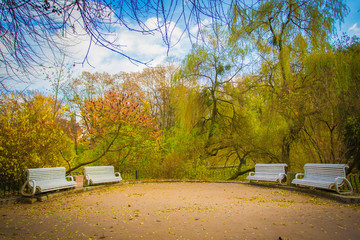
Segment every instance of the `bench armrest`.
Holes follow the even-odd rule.
[[[120,177],[121,179],[121,176],[119,172],[115,172],[115,177]]]
[[[27,180],[24,184],[21,189],[21,194],[24,196],[33,196],[35,194],[37,186],[36,185],[36,181],[34,180]],[[27,185],[32,188],[32,193],[29,194],[24,192],[25,188]]]
[[[251,176],[255,175],[255,172],[249,172],[249,175],[247,176]]]
[[[300,179],[299,176],[304,176],[304,173],[298,173],[295,175],[295,179]]]
[[[283,178],[287,176],[285,173],[279,173],[279,178]]]
[[[335,189],[337,193],[341,194],[343,193],[348,194],[352,194],[353,192],[353,188],[350,182],[349,182],[347,178],[343,177],[337,177],[335,180]],[[342,182],[344,182],[348,185],[349,189],[349,191],[347,192],[341,192],[339,188],[339,187],[343,185],[344,183]],[[339,180],[343,180],[340,182],[340,186],[339,186],[338,182]]]
[[[74,180],[73,176],[67,176],[64,178],[69,179],[67,178],[71,179],[67,181],[74,181]]]

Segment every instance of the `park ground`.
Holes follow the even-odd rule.
[[[32,204],[12,203],[0,206],[0,239],[118,239],[122,240],[151,239],[161,240],[174,239],[309,239],[360,239],[360,206],[355,204],[349,205],[322,198],[311,194],[283,189],[262,187],[257,185],[221,183],[194,183],[176,182],[168,183],[117,184],[90,191],[65,195]]]

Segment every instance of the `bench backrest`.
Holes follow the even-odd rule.
[[[285,173],[285,167],[287,167],[287,164],[256,164],[255,167],[255,174],[259,173],[264,174],[275,174],[277,175],[281,173]]]
[[[66,171],[65,167],[54,167],[50,168],[38,168],[26,169],[27,177],[28,180],[35,180],[36,182],[47,181],[51,180],[60,179],[64,180],[65,179]]]
[[[321,164],[307,163],[309,164],[305,164],[304,168],[305,172],[305,176],[303,176],[309,178],[330,179],[334,179],[338,177],[346,177],[346,170],[349,166],[346,164]]]
[[[114,176],[114,167],[112,166],[87,166],[89,167],[84,167],[84,173],[85,175],[94,176],[110,176],[108,175]]]

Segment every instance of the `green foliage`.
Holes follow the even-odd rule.
[[[161,165],[161,169],[168,172],[168,176],[172,172],[183,173],[181,174],[187,173],[190,168],[196,168],[203,164],[199,159],[203,152],[203,145],[201,137],[197,136],[194,132],[181,128],[173,128],[166,133],[164,132],[160,143],[161,155],[161,159],[159,163]]]
[[[321,58],[312,58],[318,53],[325,53],[329,47],[329,40],[335,30],[335,22],[342,20],[347,11],[345,4],[341,1],[304,1],[300,0],[288,1],[268,0],[270,1],[260,1],[251,6],[239,5],[234,10],[235,16],[232,26],[232,41],[236,41],[242,44],[247,44],[252,47],[253,54],[262,60],[258,63],[254,61],[255,71],[259,77],[252,83],[262,87],[259,93],[267,103],[264,107],[264,112],[268,112],[276,122],[277,127],[271,127],[271,121],[269,126],[264,125],[266,131],[273,131],[276,137],[272,137],[281,149],[281,155],[278,155],[278,151],[272,151],[280,161],[287,163],[290,167],[300,159],[290,150],[301,142],[304,129],[312,138],[314,134],[307,131],[305,124],[310,116],[318,116],[316,93],[312,92],[314,85],[321,84],[320,78],[314,78],[313,73],[324,73],[314,68],[317,66],[326,69],[331,69],[330,74],[334,73],[333,69],[321,64]],[[330,140],[332,148],[329,153],[334,162],[335,141]],[[327,75],[328,83],[334,76]],[[326,65],[332,62],[322,59]],[[307,67],[311,67],[313,71],[307,71]],[[314,62],[308,65],[308,60]],[[332,134],[329,138],[334,138]]]
[[[347,161],[351,163],[351,168],[355,167],[360,170],[360,140],[359,136],[360,112],[360,100],[359,96],[360,84],[360,43],[359,38],[355,38],[346,40],[339,48],[336,53],[338,61],[338,82],[339,102],[337,106],[339,114],[339,126],[342,139],[341,139],[344,143],[344,147],[342,151]]]

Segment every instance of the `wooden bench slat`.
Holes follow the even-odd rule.
[[[318,188],[329,189],[334,189],[339,193],[352,193],[353,189],[350,182],[346,178],[346,169],[349,166],[345,164],[317,164],[309,163],[304,165],[304,174],[297,174],[295,178],[292,181],[293,184]],[[347,184],[350,190],[347,192],[340,192],[339,187],[341,187],[345,184]],[[299,178],[300,175],[303,175],[303,178]]]
[[[118,182],[122,181],[122,179],[120,173],[114,171],[114,167],[112,166],[90,166],[88,167],[84,167],[84,171],[85,179],[88,181],[88,185],[94,184],[107,183]]]
[[[287,167],[287,164],[256,164],[255,167],[255,172],[250,172],[248,177],[246,178],[250,181],[268,181],[275,182],[279,181],[279,184],[286,176],[286,172],[285,168]]]
[[[54,167],[52,168],[33,168],[25,170],[27,174],[27,179],[21,189],[21,194],[25,196],[32,196],[38,191],[39,193],[44,192],[57,190],[75,187],[76,183],[71,176],[69,182],[66,178],[66,171],[65,167]],[[25,190],[26,186],[33,190],[31,194],[26,193]]]

